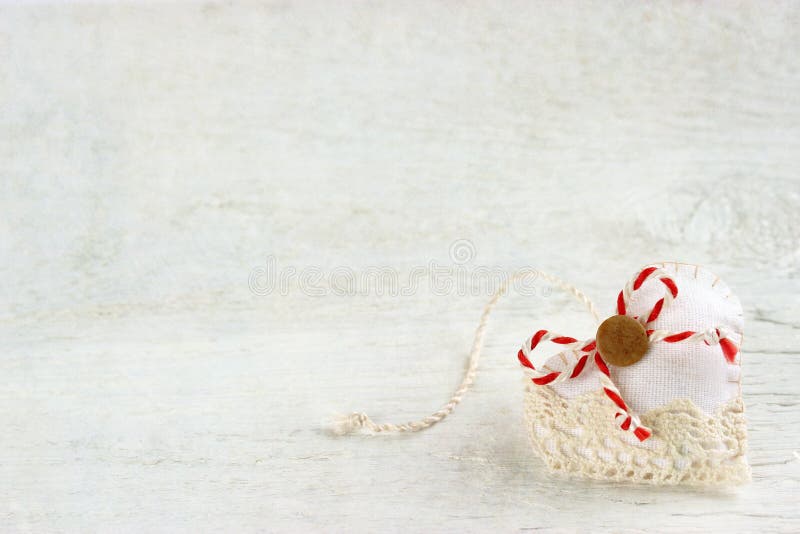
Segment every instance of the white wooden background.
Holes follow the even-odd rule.
[[[800,6],[786,2],[633,3],[296,2],[139,4],[2,2],[0,15],[0,530],[7,532],[388,531],[433,532],[554,530],[800,531],[800,298]],[[485,295],[437,295],[424,285],[410,295],[309,296],[294,283],[285,294],[251,292],[248,277],[273,256],[279,269],[395,268],[404,275],[433,261],[448,265],[451,243],[469,239],[477,253],[468,266],[541,267],[576,283],[609,312],[617,290],[642,263],[672,259],[702,263],[721,275],[745,303],[744,392],[750,431],[753,484],[729,492],[625,487],[552,478],[532,455],[521,421],[522,382],[514,354],[520,341],[541,325],[591,336],[590,323],[578,308],[558,295],[510,296],[496,311],[476,386],[452,417],[428,431],[414,436],[333,438],[324,428],[331,414],[356,409],[398,423],[424,415],[446,401],[459,378]]]

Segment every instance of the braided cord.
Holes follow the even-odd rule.
[[[491,313],[500,299],[505,294],[512,283],[530,277],[540,277],[555,286],[572,295],[585,306],[594,319],[599,323],[599,317],[595,305],[582,291],[553,275],[539,271],[525,269],[516,272],[499,286],[497,290],[484,307],[469,354],[468,365],[461,383],[447,403],[438,410],[422,419],[402,424],[382,423],[375,423],[366,413],[356,412],[335,418],[332,431],[340,435],[352,433],[364,429],[376,433],[395,433],[416,432],[430,427],[438,423],[451,414],[474,382],[489,320]]]

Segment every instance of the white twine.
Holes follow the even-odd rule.
[[[599,323],[599,316],[593,302],[580,290],[556,276],[543,272],[526,269],[515,273],[502,284],[484,307],[469,355],[468,365],[461,383],[447,403],[438,410],[423,419],[402,424],[384,423],[380,424],[376,423],[365,413],[359,412],[338,416],[333,420],[332,431],[339,435],[349,434],[361,430],[367,430],[376,433],[392,433],[415,432],[428,428],[441,421],[449,415],[461,401],[463,396],[472,385],[475,378],[490,314],[501,297],[505,294],[512,283],[528,277],[540,277],[555,286],[569,293],[585,306],[597,323]]]

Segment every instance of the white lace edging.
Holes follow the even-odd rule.
[[[643,423],[653,429],[653,437],[645,442],[639,442],[613,425],[615,408],[599,389],[567,400],[550,388],[529,384],[526,388],[524,405],[526,421],[534,450],[544,461],[549,469],[594,479],[610,481],[626,481],[651,484],[728,485],[740,484],[750,480],[750,470],[745,456],[747,439],[742,400],[738,397],[723,405],[711,416],[705,415],[689,399],[676,399],[662,407],[654,409],[640,416]]]

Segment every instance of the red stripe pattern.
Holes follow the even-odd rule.
[[[734,363],[739,350],[737,346],[729,339],[725,338],[721,338],[719,342],[721,348],[724,356],[729,363]]]
[[[638,418],[630,413],[629,409],[616,386],[611,379],[608,367],[599,352],[595,352],[594,357],[595,364],[600,372],[599,377],[604,393],[622,412],[617,412],[615,416],[615,420],[622,430],[627,431],[632,430],[635,436],[641,441],[648,439],[652,434],[650,429],[642,425]]]
[[[732,340],[727,332],[719,327],[700,332],[694,331],[685,331],[677,333],[671,333],[660,330],[647,330],[646,332],[651,343],[661,341],[669,343],[675,343],[687,340],[692,341],[702,340],[707,345],[719,345],[727,362],[732,364],[735,363],[739,350],[737,344]]]
[[[620,392],[612,380],[608,366],[598,351],[594,339],[579,342],[576,338],[555,334],[545,330],[538,330],[518,352],[518,359],[535,385],[547,385],[578,377],[585,371],[588,363],[592,361],[599,372],[598,377],[605,395],[620,411],[615,413],[615,421],[623,431],[630,431],[642,442],[652,437],[652,431],[641,423],[636,415],[631,413]],[[648,325],[659,317],[663,309],[671,303],[678,295],[678,288],[674,280],[656,266],[650,266],[640,271],[617,296],[617,312],[622,315],[626,314],[630,296],[652,277],[657,277],[666,288],[664,297],[658,300],[646,317],[644,324]],[[724,357],[730,363],[734,363],[739,350],[737,344],[720,328],[713,328],[704,332],[686,331],[674,333],[653,329],[646,330],[650,343],[658,342],[675,343],[686,341],[703,341],[708,345],[719,344]],[[544,371],[536,370],[531,361],[530,354],[542,341],[549,341],[562,346],[563,350],[561,354],[572,353],[575,360],[565,365],[565,369],[558,371],[548,369]]]
[[[670,335],[664,338],[663,341],[669,343],[673,343],[677,342],[682,341],[692,336],[696,332],[689,331],[685,331],[679,333]]]
[[[618,294],[617,301],[617,314],[626,316],[629,299],[633,292],[639,290],[645,282],[654,275],[663,283],[667,291],[664,298],[659,300],[647,316],[647,323],[653,322],[657,319],[665,305],[672,301],[678,294],[678,289],[674,280],[661,270],[654,266],[650,266],[639,272],[634,278],[632,282]]]
[[[539,385],[546,385],[558,381],[575,378],[581,374],[585,368],[589,357],[588,353],[594,350],[595,345],[593,340],[586,342],[579,342],[575,338],[552,333],[546,330],[538,330],[518,352],[518,359],[521,365],[527,370],[533,383]],[[572,366],[562,371],[554,371],[550,370],[542,371],[536,369],[530,358],[530,354],[542,341],[546,341],[565,346],[569,346],[582,355],[575,360]],[[583,346],[578,349],[579,345]]]

